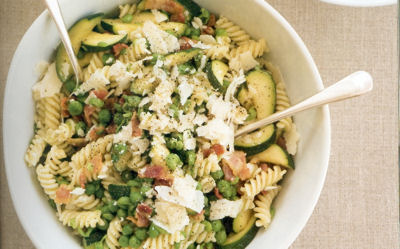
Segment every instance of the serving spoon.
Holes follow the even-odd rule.
[[[297,113],[311,108],[316,107],[330,103],[339,101],[358,96],[365,94],[373,89],[373,80],[370,74],[364,71],[358,71],[353,73],[334,84],[312,96],[282,111],[273,114],[265,118],[242,127],[235,132],[235,137],[238,137],[260,128],[285,118],[292,116]]]
[[[68,56],[73,68],[73,70],[75,74],[76,82],[80,82],[82,79],[82,73],[81,68],[75,55],[68,32],[66,28],[64,20],[57,0],[43,0],[46,4],[47,8],[55,23],[59,32],[59,34],[66,50]]]

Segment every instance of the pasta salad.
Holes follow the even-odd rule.
[[[83,82],[75,82],[72,67],[62,44],[58,47],[54,63],[41,65],[43,73],[32,89],[35,102],[34,135],[25,156],[26,165],[34,168],[39,182],[61,222],[81,238],[83,247],[90,249],[113,248],[236,249],[245,248],[252,240],[260,227],[268,228],[274,215],[273,201],[280,189],[280,182],[288,170],[294,169],[293,156],[296,152],[299,137],[292,119],[288,118],[235,139],[234,134],[237,128],[268,116],[291,106],[279,69],[262,57],[269,51],[265,39],[254,40],[241,28],[223,16],[216,16],[190,0],[143,0],[136,4],[119,5],[118,14],[95,14],[78,20],[69,31],[74,50],[83,69]]]

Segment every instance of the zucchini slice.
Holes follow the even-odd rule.
[[[168,10],[168,7],[164,8],[162,7],[167,6],[173,6],[173,4],[177,4],[179,8],[183,8],[189,12],[193,17],[195,16],[199,16],[201,13],[201,8],[198,4],[191,0],[167,0],[163,2],[164,4],[162,5],[159,4],[160,1],[154,0],[143,0],[137,5],[137,9],[139,10],[156,9],[160,9],[166,11]]]
[[[90,62],[93,56],[93,53],[86,53],[82,58],[78,59],[78,62],[81,68],[83,68],[90,64]]]
[[[148,11],[146,11],[136,14],[133,15],[132,22],[130,23],[144,23],[146,21],[150,21],[156,23],[157,23],[156,17],[153,13]],[[168,15],[167,15],[164,13],[160,12],[161,14],[165,16],[165,20],[168,20]]]
[[[253,105],[257,111],[257,118],[260,119],[264,118],[274,113],[275,109],[276,97],[276,93],[275,84],[271,76],[268,72],[264,70],[257,69],[248,73],[246,77],[248,96],[251,100]]]
[[[214,60],[209,63],[208,63],[206,67],[207,73],[208,78],[212,86],[216,89],[221,92],[223,91],[223,81],[224,77],[230,68],[223,62],[219,60]]]
[[[220,247],[220,249],[243,249],[253,240],[257,233],[258,229],[255,224],[256,218],[253,213],[252,215],[251,213],[250,219],[246,221],[245,226],[240,232],[230,234],[227,239]]]
[[[248,223],[249,219],[250,221],[251,219],[254,214],[252,210],[250,209],[240,212],[236,218],[234,218],[233,223],[233,231],[236,233],[238,233],[244,229]]]
[[[294,162],[292,157],[288,152],[278,145],[276,144],[272,144],[269,148],[262,152],[253,156],[250,161],[253,163],[257,163],[261,162],[270,163],[293,169],[295,168]]]
[[[129,186],[125,185],[110,184],[108,190],[112,199],[117,200],[121,197],[125,196],[129,196],[131,190]]]
[[[189,11],[192,16],[195,17],[201,15],[201,8],[198,4],[191,0],[176,0],[176,2],[180,3],[185,9]]]
[[[247,156],[251,156],[259,153],[265,150],[272,144],[275,142],[276,136],[275,126],[272,124],[251,133],[242,136],[236,139],[234,145],[236,150],[240,150],[245,152]]]
[[[82,48],[86,51],[91,52],[95,52],[104,51],[110,49],[116,44],[121,43],[125,41],[127,37],[127,35],[116,35],[105,33],[103,34],[95,32],[91,32],[82,42]]]
[[[71,41],[74,52],[77,54],[81,46],[82,41],[87,37],[101,20],[104,15],[103,13],[99,13],[81,19],[73,25],[70,29],[68,33]],[[71,65],[67,54],[63,44],[62,43],[57,47],[56,60],[56,68],[57,74],[60,80],[64,82],[68,79],[73,75],[73,69]]]
[[[169,68],[175,65],[177,65],[182,64],[187,62],[196,56],[201,50],[202,49],[196,48],[192,48],[190,49],[184,50],[173,53],[170,54],[165,57],[165,65]]]
[[[126,34],[131,32],[141,27],[141,25],[132,23],[125,23],[118,19],[105,19],[101,21],[101,26],[106,30],[115,34]]]
[[[183,23],[175,22],[162,22],[164,23],[160,23],[159,25],[162,30],[167,31],[171,33],[175,36],[179,38],[180,37],[183,35],[187,27],[187,25]]]

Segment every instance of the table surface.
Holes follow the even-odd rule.
[[[326,86],[357,70],[368,70],[373,76],[375,85],[372,93],[366,96],[330,105],[332,124],[332,144],[330,164],[325,185],[319,201],[313,214],[305,228],[291,247],[292,249],[310,248],[371,248],[378,249],[399,248],[399,224],[398,145],[398,62],[397,39],[397,6],[373,8],[355,8],[341,7],[322,3],[316,0],[268,0],[292,25],[307,45],[316,62]],[[45,7],[39,0],[0,0],[0,92],[2,100],[8,68],[13,54],[19,41],[26,29]],[[4,173],[4,163],[1,159],[0,226],[0,247],[4,249],[34,248],[19,223],[10,198]]]

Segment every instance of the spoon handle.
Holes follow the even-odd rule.
[[[80,82],[82,74],[79,64],[74,52],[69,36],[68,32],[65,26],[64,20],[59,6],[58,0],[43,0],[46,4],[50,14],[52,17],[58,29],[63,43],[73,68],[77,82]]]
[[[370,74],[364,71],[359,71],[354,73],[314,95],[291,107],[280,112],[275,113],[263,119],[242,127],[235,132],[235,138],[244,134],[273,123],[282,119],[293,115],[301,111],[311,108],[334,102],[339,101],[364,94],[372,90],[373,86],[373,80]]]

